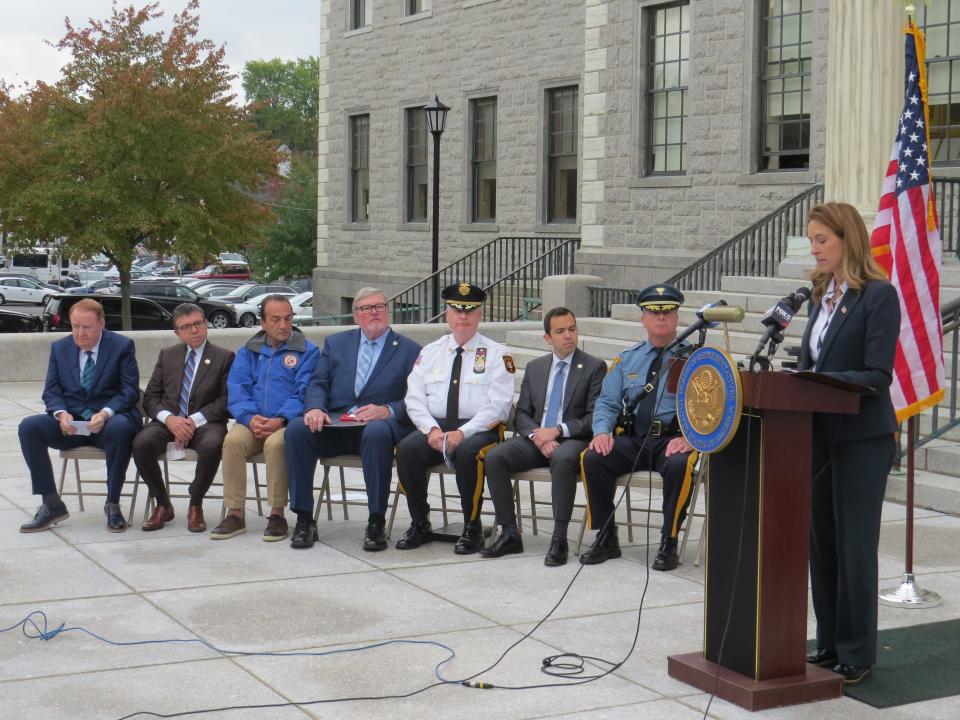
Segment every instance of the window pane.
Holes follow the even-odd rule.
[[[645,15],[649,34],[648,85],[646,95],[648,117],[646,142],[647,168],[648,173],[672,172],[684,172],[686,165],[685,105],[684,101],[689,71],[689,11],[688,2],[664,7],[650,8]]]
[[[956,0],[943,0],[924,8],[921,13],[927,38],[927,62],[929,126],[931,141],[930,153],[931,161],[943,164],[957,165],[960,158],[960,2]]]
[[[407,167],[406,178],[407,211],[406,218],[407,222],[425,222],[427,218],[427,134],[425,113],[422,108],[418,107],[406,110],[407,127],[406,132],[406,163]]]
[[[486,98],[471,101],[471,110],[473,137],[472,141],[471,206],[471,219],[475,222],[493,222],[496,218],[496,120],[497,102],[496,98]]]
[[[351,181],[350,192],[351,214],[350,218],[351,222],[368,222],[369,214],[369,115],[351,117]]]
[[[548,133],[550,140],[548,151],[548,173],[547,222],[575,222],[577,217],[577,140],[578,132],[577,109],[577,87],[550,89],[548,97]]]

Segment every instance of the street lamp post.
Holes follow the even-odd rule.
[[[434,100],[424,106],[427,120],[427,126],[433,137],[433,175],[432,224],[432,252],[431,259],[432,287],[432,318],[439,314],[439,280],[438,276],[439,264],[439,180],[440,158],[439,154],[440,138],[444,130],[447,113],[450,108],[439,101],[436,94]]]

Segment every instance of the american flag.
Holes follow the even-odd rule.
[[[941,262],[941,242],[929,169],[929,140],[924,36],[911,21],[905,32],[905,92],[903,109],[885,178],[878,212],[871,237],[871,248],[876,259],[888,274],[900,297],[901,323],[891,394],[899,422],[943,400],[945,386],[939,294],[939,270]]]

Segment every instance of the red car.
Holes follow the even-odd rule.
[[[248,280],[251,276],[247,264],[211,264],[199,271],[182,276],[197,279],[219,279],[242,280]]]

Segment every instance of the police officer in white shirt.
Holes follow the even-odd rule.
[[[446,287],[441,294],[446,304],[446,319],[451,333],[424,347],[408,379],[405,401],[408,416],[417,429],[400,442],[397,449],[398,477],[405,491],[412,524],[396,545],[399,550],[413,549],[433,539],[427,496],[429,468],[444,462],[454,469],[463,509],[464,529],[455,546],[456,554],[476,553],[484,545],[480,516],[484,473],[482,465],[483,452],[501,439],[501,427],[508,419],[514,393],[514,363],[506,348],[478,333],[486,293],[480,288],[465,282]]]

